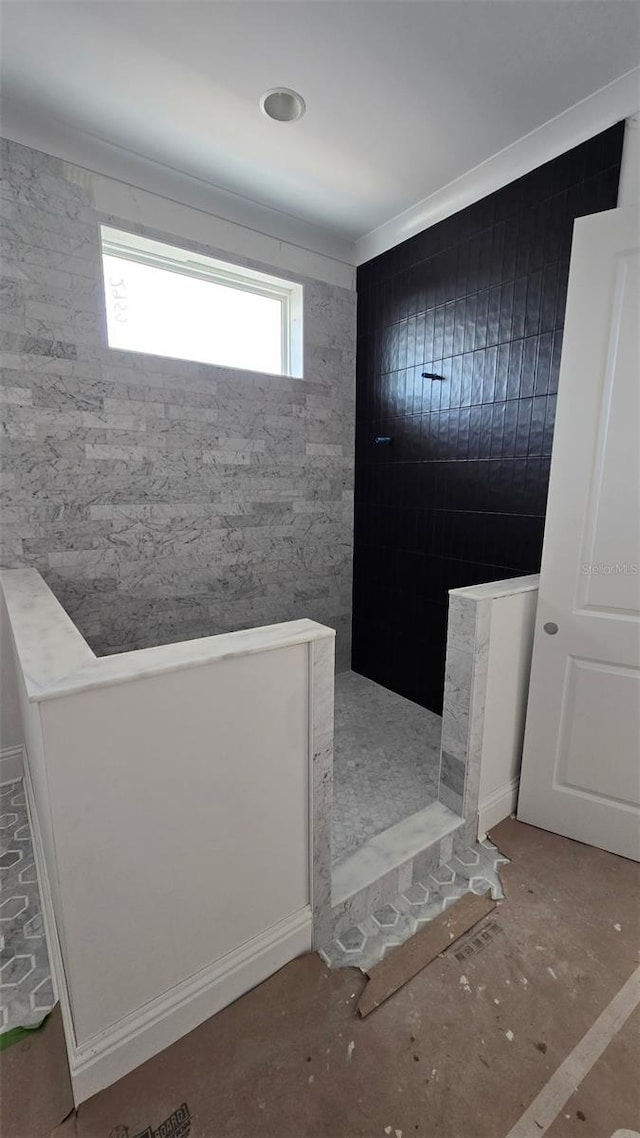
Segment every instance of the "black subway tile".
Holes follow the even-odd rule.
[[[520,393],[520,385],[522,368],[523,352],[523,339],[518,339],[511,342],[510,347],[507,380],[507,385],[506,398],[510,400],[518,397]]]
[[[523,354],[520,387],[520,397],[528,397],[532,395],[534,390],[536,370],[538,346],[538,336],[531,336],[523,341]]]
[[[496,401],[501,401],[507,399],[507,381],[509,369],[509,361],[510,347],[509,343],[501,343],[497,351],[496,377],[495,384],[495,397]]]
[[[561,329],[553,333],[553,341],[548,388],[549,393],[557,392],[558,388],[559,373],[563,338],[563,330]]]
[[[464,346],[464,352],[472,351],[474,347],[476,322],[477,300],[477,294],[467,296],[465,323]]]
[[[549,384],[553,343],[553,332],[546,332],[538,337],[538,350],[535,374],[534,391],[536,395],[546,394],[549,388]]]
[[[531,424],[532,402],[532,398],[520,398],[518,402],[518,412],[515,445],[515,457],[526,456],[529,452],[529,440]]]
[[[484,348],[487,343],[487,326],[488,318],[489,290],[485,289],[477,295],[477,300],[474,343],[474,348]]]
[[[528,276],[526,303],[525,320],[525,336],[530,336],[538,333],[540,324],[541,291],[542,289],[542,271],[538,270]]]
[[[358,268],[358,328],[356,396],[356,482],[354,566],[353,666],[364,674],[437,711],[441,708],[448,589],[537,570],[541,552],[573,226],[576,216],[616,206],[623,123]],[[375,447],[375,434],[392,434],[392,448]],[[423,380],[422,371],[443,375],[443,381]]]
[[[513,339],[518,339],[524,336],[526,318],[527,276],[521,276],[515,280],[514,285],[512,319],[512,329],[511,333]]]
[[[473,367],[471,397],[471,406],[482,403],[482,394],[484,378],[485,360],[485,350],[478,350],[473,353]]]

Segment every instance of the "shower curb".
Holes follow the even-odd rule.
[[[354,854],[333,868],[331,935],[322,939],[319,947],[323,947],[341,933],[357,925],[412,884],[451,859],[453,855],[476,841],[477,817],[467,822],[439,803],[434,803],[424,810],[368,841]],[[396,855],[384,855],[385,847],[396,846]],[[384,860],[389,860],[389,868],[383,869]]]
[[[498,869],[509,861],[491,841],[485,839],[462,846],[458,841],[458,851],[429,872],[417,875],[411,885],[406,885],[367,915],[336,933],[332,941],[321,948],[320,955],[330,968],[357,967],[366,971],[384,959],[388,951],[402,944],[427,924],[467,894],[489,894],[495,902],[504,898],[504,891]]]

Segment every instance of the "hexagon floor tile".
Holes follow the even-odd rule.
[[[19,1026],[37,1025],[53,1007],[54,998],[43,925],[40,897],[35,870],[32,844],[22,782],[0,786],[0,880],[2,900],[0,906],[0,1032]]]
[[[380,961],[388,951],[402,943],[467,892],[482,893],[490,891],[495,900],[503,899],[504,894],[499,876],[499,867],[509,862],[489,840],[485,839],[453,856],[450,862],[410,885],[405,891],[356,926],[342,933],[319,953],[330,968],[357,967],[365,971]]]

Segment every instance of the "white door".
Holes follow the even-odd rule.
[[[640,861],[640,468],[639,235],[637,206],[581,218],[575,224],[547,513],[518,810],[518,819]]]

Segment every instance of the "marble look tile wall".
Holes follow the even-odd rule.
[[[97,213],[86,189],[67,178],[63,161],[3,140],[1,208],[3,226],[0,341],[4,354],[0,390],[2,408],[0,489],[3,511],[0,563],[6,567],[33,566],[40,571],[98,655],[303,617],[312,618],[337,629],[337,667],[349,667],[352,560],[355,293],[290,273],[305,285],[305,379],[277,377],[111,350],[106,345],[99,239],[100,222],[178,243],[177,238]],[[229,260],[229,254],[184,240],[183,245]],[[237,258],[238,262],[269,271],[270,266]]]
[[[491,598],[475,599],[458,595],[450,592],[444,691],[439,801],[467,820],[475,819],[477,813],[486,684],[487,680]]]
[[[331,837],[333,784],[334,700],[334,653],[335,647],[333,639],[319,639],[309,644],[311,659],[312,738],[311,803],[312,844],[311,857],[311,879],[314,945],[325,944],[331,932],[331,887],[332,848]]]
[[[506,783],[513,778],[514,764],[519,762],[517,734],[508,735],[515,718],[524,723],[529,670],[522,672],[524,660],[530,660],[532,631],[524,632],[522,623],[515,622],[505,638],[504,624],[496,629],[492,622],[498,607],[504,602],[537,594],[539,575],[530,575],[450,591],[443,710],[439,800],[465,819],[471,841],[475,839],[480,789],[481,767],[491,763],[492,777],[504,768],[503,777]],[[487,703],[489,670],[502,662],[525,676],[518,689],[500,693],[499,703],[495,686],[492,699]],[[487,716],[495,731],[497,714],[508,737],[495,753],[495,733],[491,753],[483,753]]]

